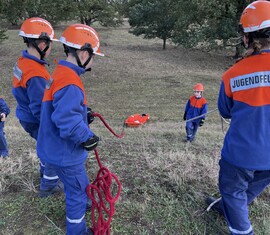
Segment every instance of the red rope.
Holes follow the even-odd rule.
[[[117,176],[114,174],[107,168],[103,166],[100,160],[97,149],[94,150],[96,157],[97,161],[100,168],[97,174],[97,176],[93,183],[88,185],[86,189],[86,193],[92,202],[92,225],[91,229],[94,233],[94,235],[110,235],[110,224],[115,211],[114,203],[119,199],[122,190],[122,186]],[[98,117],[110,131],[110,132],[120,139],[124,136],[124,131],[119,135],[114,132],[109,126],[101,115],[97,113],[92,114]],[[111,192],[111,187],[113,183],[117,185],[117,192],[114,197]]]
[[[106,123],[105,119],[100,115],[102,114],[96,113],[91,114],[96,117],[99,117],[100,119],[110,132],[118,138],[122,138],[123,137],[125,133],[124,132],[124,127],[120,135],[115,133],[110,126]]]

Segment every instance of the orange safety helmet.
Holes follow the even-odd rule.
[[[25,20],[21,26],[19,33],[19,35],[25,38],[37,39],[41,39],[53,41],[58,41],[55,36],[55,33],[52,26],[51,25],[47,20],[41,18],[35,17],[34,17],[26,20]]]
[[[258,0],[248,5],[244,10],[241,16],[240,20],[240,24],[244,33],[248,33],[256,31],[270,27],[270,2],[265,0]]]
[[[203,92],[204,91],[204,87],[201,83],[197,83],[194,87],[193,90],[195,91],[199,91]]]
[[[59,40],[61,42],[68,47],[74,48],[77,49],[92,49],[94,54],[102,56],[104,56],[105,55],[101,53],[100,48],[100,42],[99,37],[97,33],[92,27],[82,24],[73,24],[65,29],[62,35]]]

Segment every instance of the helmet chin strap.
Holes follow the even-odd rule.
[[[86,69],[85,68],[89,63],[92,57],[92,54],[89,53],[89,57],[83,65],[83,67],[85,70],[86,71],[88,72],[91,71],[91,68]]]
[[[40,56],[40,59],[43,60],[44,60],[45,54],[46,56],[46,51],[48,50],[50,45],[50,41],[46,40],[45,39],[46,47],[45,46],[44,50],[42,50],[39,48],[37,42],[36,44],[36,39],[32,39],[25,37],[23,38],[25,43],[30,44],[37,50]]]
[[[67,56],[69,54],[67,53],[72,53],[72,54],[75,58],[78,65],[80,67],[84,69],[86,70],[84,71],[91,71],[91,68],[85,69],[86,67],[89,63],[92,58],[93,54],[91,54],[88,50],[89,54],[89,58],[84,62],[86,63],[82,64],[80,59],[77,53],[77,51],[78,49],[73,48],[69,47],[64,44],[63,43],[65,53],[66,53]]]

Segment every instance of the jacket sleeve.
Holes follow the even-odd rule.
[[[29,107],[34,117],[40,120],[40,117],[41,105],[43,97],[46,84],[46,80],[44,78],[40,77],[34,77],[30,79],[29,79],[27,83],[27,93],[30,103]]]
[[[3,98],[0,98],[0,113],[5,113],[6,115],[7,116],[10,112],[10,110],[8,106]]]
[[[94,136],[94,134],[89,128],[86,122],[86,105],[83,104],[84,99],[84,95],[81,89],[74,85],[70,85],[61,89],[54,94],[53,104],[54,110],[51,116],[52,120],[59,129],[61,138],[68,139],[72,141],[76,144],[80,144],[84,142],[89,138]]]
[[[188,111],[190,107],[190,99],[189,99],[186,104],[185,108],[185,112],[189,112]]]
[[[202,107],[201,112],[201,116],[202,114],[206,114],[208,111],[208,103],[205,103]],[[204,119],[207,117],[205,115],[200,119]]]
[[[225,92],[225,89],[223,81],[222,82],[220,88],[218,100],[218,108],[221,116],[224,118],[230,119],[231,117],[231,116],[230,112],[233,105],[233,101],[232,98],[228,97]]]

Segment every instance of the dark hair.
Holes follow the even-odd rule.
[[[248,37],[249,41],[248,47],[246,52],[243,57],[247,57],[255,53],[259,53],[263,47],[264,48],[265,48],[270,46],[270,28],[268,28],[266,29],[261,30],[254,32],[253,32],[246,34],[244,34]]]

